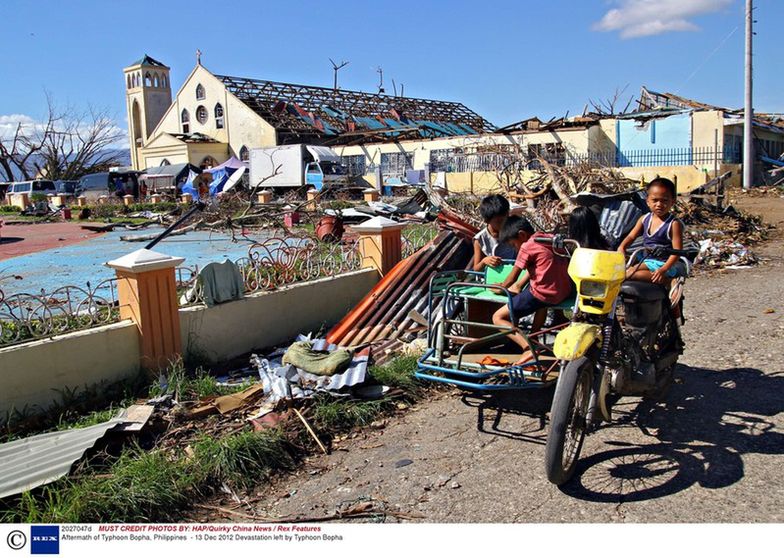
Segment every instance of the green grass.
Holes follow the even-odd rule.
[[[183,361],[179,359],[171,364],[161,378],[150,386],[149,394],[151,398],[166,394],[172,394],[177,401],[183,401],[203,398],[213,396],[225,395],[246,389],[252,384],[248,382],[232,386],[221,386],[217,384],[217,379],[207,371],[200,367],[191,373],[185,367]]]
[[[401,356],[391,361],[383,366],[374,366],[370,368],[370,374],[377,382],[391,387],[400,388],[408,394],[415,396],[419,394],[421,384],[415,379],[413,374],[417,366],[417,357],[413,356]]]

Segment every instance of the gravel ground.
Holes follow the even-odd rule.
[[[634,398],[623,399],[615,409],[616,420],[587,438],[576,478],[560,489],[548,483],[543,472],[546,415],[552,391],[485,400],[466,396],[457,391],[443,392],[378,429],[366,429],[338,444],[332,455],[309,458],[294,475],[277,479],[271,487],[260,487],[268,496],[256,504],[259,516],[293,515],[309,517],[325,515],[355,500],[373,498],[391,510],[399,510],[427,522],[782,522],[784,489],[780,474],[784,444],[784,277],[782,258],[784,240],[779,236],[758,249],[765,261],[756,268],[698,275],[687,283],[685,339],[688,345],[677,369],[677,379],[665,403],[653,404]],[[780,223],[784,201],[776,198],[778,217]]]

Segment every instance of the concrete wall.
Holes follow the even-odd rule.
[[[61,396],[56,390],[80,388],[104,382],[112,383],[139,373],[139,340],[137,327],[127,319],[122,322],[0,349],[0,417],[13,409],[21,410],[36,406],[42,410],[61,400]]]
[[[379,279],[377,271],[373,269],[365,269],[352,273],[289,286],[276,291],[253,294],[241,300],[223,304],[210,308],[199,306],[181,309],[180,314],[183,351],[187,358],[212,362],[224,361],[257,349],[266,348],[289,341],[300,333],[318,332],[323,326],[331,326],[338,321],[369,292]]]
[[[678,192],[684,194],[703,184],[716,176],[712,164],[705,165],[662,166],[650,167],[622,167],[615,169],[628,178],[635,180],[644,179],[647,183],[657,177],[664,177],[676,181]],[[741,175],[741,165],[720,164],[718,168],[718,175],[728,172],[732,172],[730,179],[730,185],[739,187]]]

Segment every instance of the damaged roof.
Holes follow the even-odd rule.
[[[471,135],[495,130],[492,124],[460,103],[326,88],[220,75],[215,75],[229,91],[276,129],[280,143],[302,143],[345,144],[408,139],[430,138]]]

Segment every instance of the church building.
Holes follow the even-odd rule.
[[[252,148],[298,143],[333,146],[341,146],[396,142],[404,140],[448,138],[486,133],[494,129],[492,124],[460,103],[292,84],[213,74],[198,61],[172,100],[170,67],[146,55],[124,69],[132,167],[136,169],[188,163],[203,168],[214,166],[233,156],[246,161]]]

